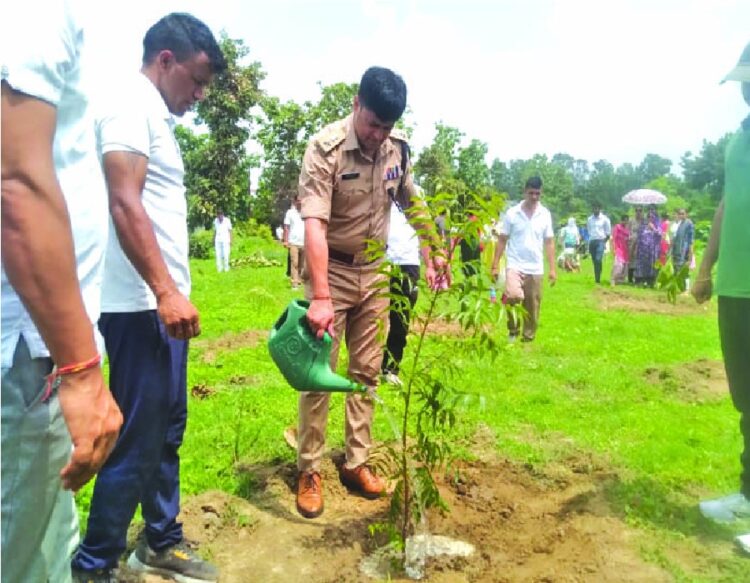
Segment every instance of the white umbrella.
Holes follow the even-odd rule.
[[[650,189],[638,189],[629,192],[622,197],[622,201],[628,203],[635,205],[657,205],[667,203],[667,197],[658,191]]]

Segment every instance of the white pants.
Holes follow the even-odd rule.
[[[230,242],[226,241],[215,241],[215,250],[217,271],[229,271]]]

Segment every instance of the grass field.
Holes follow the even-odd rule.
[[[454,438],[466,457],[472,456],[471,437],[480,426],[490,428],[498,454],[535,466],[564,462],[574,456],[610,468],[619,476],[606,493],[613,511],[639,530],[642,557],[667,569],[679,581],[750,581],[750,561],[731,552],[731,535],[750,530],[750,524],[721,527],[705,523],[696,509],[698,499],[737,490],[741,441],[737,416],[726,393],[691,391],[691,375],[700,380],[695,364],[720,361],[715,302],[698,308],[690,297],[680,297],[677,306],[667,305],[658,291],[618,288],[618,295],[608,293],[608,262],[605,267],[606,286],[594,286],[590,263],[585,260],[581,274],[560,273],[556,287],[545,286],[540,328],[534,344],[509,346],[493,363],[456,355],[462,391],[484,397],[485,407],[469,407],[462,415]],[[211,398],[190,397],[188,427],[182,451],[182,486],[185,496],[216,488],[244,496],[254,484],[236,475],[235,464],[291,461],[295,458],[281,437],[284,428],[296,422],[297,397],[274,367],[266,349],[267,332],[293,295],[282,267],[240,268],[219,275],[212,260],[193,260],[193,299],[201,312],[203,335],[190,347],[188,388],[211,393]],[[334,448],[343,445],[342,398],[333,398],[327,440]],[[669,551],[675,543],[703,557],[700,569],[685,566]],[[278,244],[258,240],[247,246],[283,262],[286,253]],[[393,438],[384,416],[376,413],[374,434],[379,441]],[[84,517],[91,486],[79,494],[79,506]],[[395,397],[383,392],[389,407],[399,409]]]

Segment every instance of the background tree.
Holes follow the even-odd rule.
[[[247,154],[246,145],[250,136],[251,109],[259,103],[262,95],[259,85],[265,75],[258,62],[241,64],[250,51],[241,40],[230,38],[223,32],[219,43],[227,61],[228,69],[223,74],[216,76],[207,93],[206,99],[197,105],[196,126],[206,125],[209,130],[208,137],[192,140],[185,131],[181,132],[182,143],[190,148],[195,147],[186,158],[186,181],[189,185],[189,223],[191,227],[201,226],[208,227],[220,207],[226,214],[241,219],[247,218],[249,213],[249,168],[258,161]]]
[[[347,116],[352,110],[353,99],[358,89],[358,84],[337,83],[329,86],[319,85],[321,96],[317,102],[308,101],[301,105],[291,101],[281,103],[277,97],[267,97],[262,102],[262,115],[258,118],[259,128],[256,137],[263,149],[263,162],[257,192],[252,201],[252,216],[260,222],[274,225],[280,224],[297,188],[302,160],[309,139],[326,125]]]

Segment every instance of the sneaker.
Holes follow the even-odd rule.
[[[115,569],[99,569],[91,571],[72,568],[71,570],[73,583],[118,583],[118,579],[115,572]]]
[[[137,571],[157,574],[169,577],[180,583],[195,583],[216,582],[218,578],[218,570],[214,566],[200,558],[188,545],[185,540],[160,551],[153,551],[148,545],[144,537],[142,537],[127,562],[128,567]]]
[[[399,376],[394,372],[391,371],[384,373],[383,377],[386,383],[399,387],[403,386],[403,383]]]
[[[743,552],[750,555],[750,533],[746,533],[748,534],[740,535],[736,536],[734,540],[737,547]]]
[[[509,334],[508,337],[508,343],[511,344],[515,343],[518,337],[518,335],[516,334]]]
[[[742,493],[736,493],[717,499],[700,502],[699,507],[701,514],[707,518],[719,522],[732,522],[738,518],[750,517],[750,502]]]

